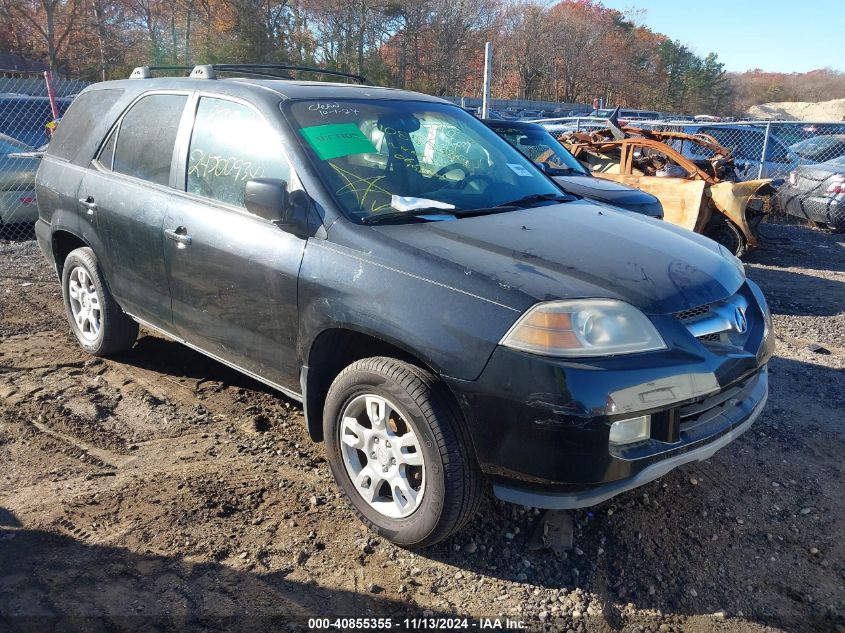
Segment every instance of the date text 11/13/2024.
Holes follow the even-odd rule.
[[[525,629],[527,624],[522,620],[512,620],[508,618],[480,618],[476,619],[462,618],[427,617],[395,619],[387,618],[311,618],[308,622],[309,630],[388,630],[392,629],[405,630],[431,630],[435,631],[448,630],[505,630],[512,631]]]

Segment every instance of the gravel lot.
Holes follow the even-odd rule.
[[[133,351],[111,360],[90,359],[74,343],[64,316],[58,284],[33,242],[0,243],[0,512],[0,630],[31,630],[304,630],[312,616],[391,616],[399,629],[404,616],[458,616],[470,618],[506,616],[533,631],[845,631],[845,430],[845,241],[842,236],[790,225],[766,225],[764,247],[747,258],[749,274],[762,285],[772,305],[778,340],[768,407],[752,430],[707,462],[686,466],[644,487],[576,515],[575,550],[565,555],[529,547],[540,512],[488,500],[464,533],[436,548],[412,554],[370,535],[354,517],[331,480],[321,447],[309,441],[298,404],[186,348],[144,331]]]

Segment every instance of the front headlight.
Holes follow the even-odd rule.
[[[583,299],[540,303],[528,310],[514,325],[502,339],[501,345],[511,348],[542,355],[561,357],[584,357],[634,353],[664,349],[666,345],[654,326],[644,314],[629,304],[611,299]]]

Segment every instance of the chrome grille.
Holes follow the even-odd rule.
[[[691,321],[699,319],[709,313],[711,309],[710,304],[707,304],[674,313],[674,316],[685,323]]]
[[[721,339],[721,333],[713,333],[711,334],[702,335],[695,338],[698,340],[708,342],[719,342]]]
[[[747,331],[747,319],[745,323],[745,329],[739,330],[737,323],[737,313],[742,318],[747,318],[748,301],[740,292],[726,299],[699,306],[675,313],[674,316],[680,320],[697,340],[704,342],[727,342],[726,337],[744,337]],[[733,340],[734,345],[739,341]]]

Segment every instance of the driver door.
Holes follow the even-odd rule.
[[[651,193],[659,199],[664,209],[664,220],[692,231],[698,226],[706,183],[698,178],[691,178],[691,174],[685,169],[686,177],[663,177],[643,175],[634,168],[634,157],[647,150],[653,152],[653,148],[647,148],[635,143],[626,143],[623,148],[620,164],[620,174],[601,173],[596,175]],[[682,167],[672,160],[670,154],[661,154],[661,157],[678,167]]]
[[[216,96],[203,96],[199,99],[189,139],[181,161],[181,181],[164,220],[162,234],[171,295],[174,328],[184,340],[213,356],[296,394],[300,391],[296,346],[298,331],[297,281],[306,241],[245,210],[243,201],[246,181],[257,177],[284,179],[290,188],[299,188],[277,132],[252,105]]]

